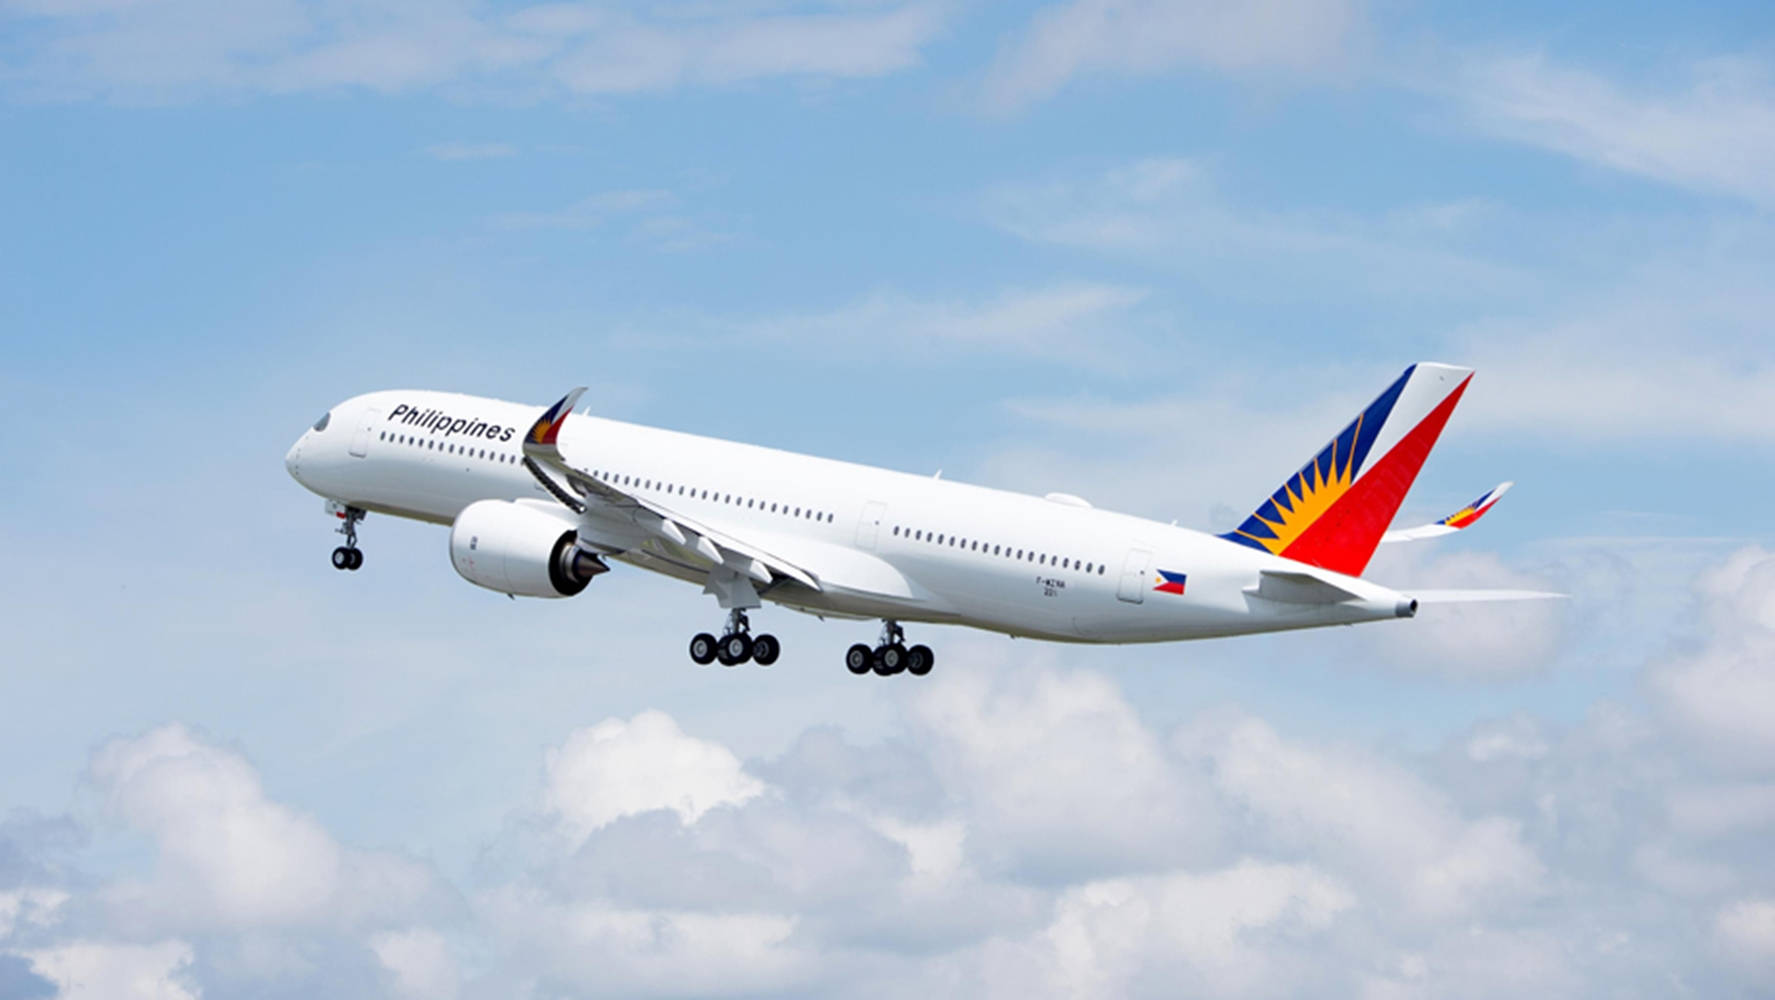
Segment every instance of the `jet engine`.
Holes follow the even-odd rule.
[[[577,546],[576,518],[564,509],[503,500],[483,500],[465,507],[456,518],[450,533],[450,556],[456,571],[469,582],[501,593],[544,598],[570,597],[580,593],[595,576],[610,569],[600,557]]]

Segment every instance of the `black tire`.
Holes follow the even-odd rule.
[[[711,664],[717,657],[717,641],[713,635],[706,633],[699,633],[692,638],[689,649],[691,659],[699,666],[705,666]]]
[[[745,662],[752,656],[752,640],[744,633],[734,633],[722,637],[719,643],[718,659],[724,666],[733,667]]]
[[[853,645],[848,651],[845,658],[847,669],[852,673],[859,676],[869,673],[873,665],[874,655],[870,647],[861,643]]]
[[[874,650],[874,670],[878,676],[892,676],[905,670],[907,665],[907,648],[899,643],[891,643]]]
[[[778,658],[781,651],[781,645],[774,635],[766,633],[752,638],[751,660],[761,667],[770,667]]]
[[[335,569],[343,571],[349,569],[351,564],[350,551],[346,547],[341,546],[334,549],[332,553],[332,564]]]
[[[347,568],[351,571],[355,571],[361,568],[364,558],[361,549],[352,547],[347,549],[350,559],[350,563]]]
[[[920,644],[911,647],[908,651],[906,665],[907,671],[915,676],[924,676],[929,674],[934,664],[934,654],[928,646]]]

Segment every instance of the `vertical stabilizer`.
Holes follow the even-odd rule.
[[[1470,380],[1472,369],[1433,363],[1413,364],[1322,450],[1268,498],[1234,531],[1220,537],[1274,554],[1349,575],[1359,575],[1369,561]]]

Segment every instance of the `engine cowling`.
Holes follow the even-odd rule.
[[[583,591],[593,577],[610,569],[597,555],[578,549],[575,519],[567,510],[502,500],[482,500],[465,507],[454,521],[450,536],[450,558],[457,572],[470,583],[502,593],[543,598],[571,597]]]

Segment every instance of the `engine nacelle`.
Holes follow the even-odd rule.
[[[456,571],[469,582],[501,593],[546,598],[571,597],[581,592],[593,577],[610,569],[597,555],[578,549],[575,517],[564,509],[500,500],[482,500],[462,509],[450,531],[450,556]]]

